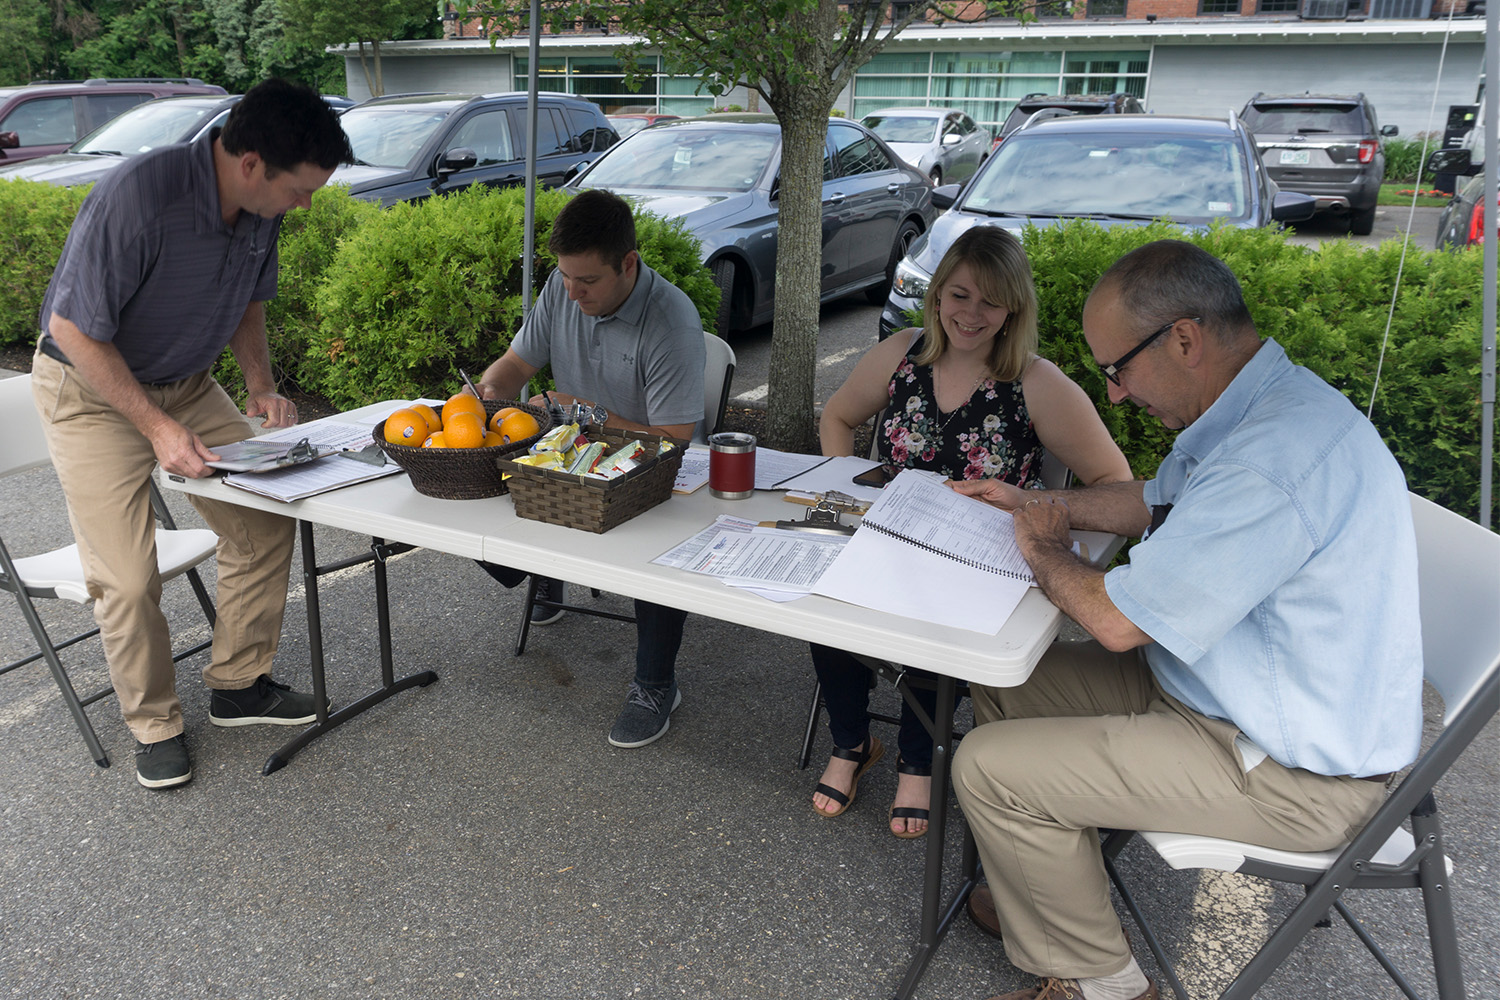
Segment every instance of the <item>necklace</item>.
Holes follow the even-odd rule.
[[[957,414],[966,407],[973,394],[987,379],[987,373],[982,373],[970,387],[963,401],[958,404],[938,425],[938,431],[942,432]],[[937,402],[937,398],[940,394],[940,375],[938,367],[934,365],[932,369],[934,386],[934,406],[941,413],[940,407]]]

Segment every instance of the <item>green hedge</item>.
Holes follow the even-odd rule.
[[[1190,239],[1225,261],[1240,279],[1258,331],[1279,341],[1293,361],[1310,368],[1345,394],[1362,412],[1367,411],[1378,365],[1380,384],[1372,419],[1402,465],[1413,491],[1472,518],[1478,513],[1482,256],[1478,249],[1454,253],[1408,250],[1383,365],[1379,358],[1402,244],[1392,241],[1370,250],[1348,241],[1327,242],[1320,251],[1289,243],[1276,231],[1217,228],[1195,236],[1165,225],[1104,230],[1083,221],[1059,227],[1027,230],[1024,239],[1036,278],[1040,301],[1041,353],[1057,363],[1099,403],[1102,417],[1138,475],[1150,476],[1170,447],[1174,434],[1133,404],[1109,405],[1105,382],[1082,337],[1079,323],[1085,298],[1100,274],[1120,255],[1150,240],[1167,237]]]
[[[521,189],[481,190],[379,210],[333,188],[316,194],[311,211],[291,213],[282,227],[280,292],[267,311],[274,361],[282,378],[346,408],[387,397],[444,396],[457,387],[459,366],[475,374],[504,350],[519,322],[523,200]],[[1478,510],[1481,251],[1439,253],[1411,247],[1407,255],[1373,418],[1418,493],[1471,518]],[[1347,241],[1329,241],[1320,251],[1288,243],[1279,231],[1216,228],[1187,237],[1226,261],[1240,279],[1259,331],[1280,341],[1293,360],[1316,371],[1365,411],[1369,403],[1402,248],[1396,241],[1369,250]],[[1061,227],[1027,230],[1024,238],[1040,292],[1042,349],[1089,392],[1138,475],[1150,475],[1171,446],[1173,434],[1132,405],[1112,406],[1079,329],[1083,302],[1098,275],[1121,254],[1152,239],[1184,234],[1167,224],[1105,230],[1082,220]],[[29,343],[50,273],[82,194],[42,184],[0,184],[1,303],[6,307],[0,343]],[[643,259],[687,292],[710,329],[719,298],[695,240],[676,223],[642,215],[637,221]],[[566,198],[555,191],[539,192],[537,208],[537,285],[555,263],[544,249],[551,221]],[[238,380],[231,361],[220,368],[229,386]]]
[[[1385,153],[1386,159],[1384,181],[1413,184],[1420,182],[1429,184],[1434,181],[1434,173],[1425,169],[1422,155],[1424,134],[1426,138],[1426,151],[1429,155],[1434,151],[1443,147],[1440,133],[1418,133],[1410,137],[1393,137],[1385,140]]]
[[[34,344],[37,338],[39,310],[54,267],[61,253],[69,227],[88,189],[67,189],[40,182],[12,181],[0,183],[0,345]]]

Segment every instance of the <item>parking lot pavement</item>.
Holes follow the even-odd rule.
[[[850,296],[824,305],[820,312],[818,364],[815,376],[815,399],[820,406],[837,390],[864,352],[876,342],[880,307],[867,305],[861,296]],[[1330,241],[1350,241],[1371,247],[1410,231],[1413,235],[1413,248],[1424,250],[1432,248],[1441,208],[1417,208],[1413,213],[1404,208],[1380,207],[1373,232],[1369,236],[1353,237],[1335,216],[1320,216],[1301,224],[1287,239],[1303,245],[1318,246]],[[735,335],[731,343],[737,355],[737,367],[731,389],[733,403],[743,406],[764,406],[766,400],[772,327],[768,324]]]
[[[820,733],[813,770],[794,768],[813,677],[804,644],[729,624],[691,617],[678,664],[684,702],[660,742],[639,750],[613,750],[604,740],[633,668],[630,626],[573,616],[532,634],[525,657],[511,655],[521,595],[500,590],[470,562],[419,549],[390,561],[396,656],[402,670],[432,667],[440,681],[400,695],[327,735],[270,778],[259,769],[289,730],[211,728],[196,661],[178,672],[196,777],[181,789],[149,793],[135,783],[129,738],[111,699],[89,709],[115,766],[93,766],[44,668],[34,664],[0,678],[0,927],[0,996],[12,998],[489,1000],[496,997],[734,1000],[834,1000],[891,995],[911,954],[924,843],[899,841],[884,832],[894,766],[876,766],[848,814],[832,822],[815,816],[808,801],[829,742]],[[1298,895],[1239,877],[1168,872],[1133,850],[1123,864],[1198,996],[1224,984],[1226,967],[1246,955],[1270,916],[1286,912]],[[1465,971],[1473,997],[1499,994],[1496,773],[1500,736],[1494,724],[1442,788]],[[375,684],[377,672],[371,572],[366,565],[324,577],[321,587],[331,697],[345,704]],[[1330,996],[1380,1000],[1398,996],[1344,926],[1315,932],[1263,994],[1285,1000]],[[961,917],[938,952],[917,995],[920,1000],[980,998],[1027,983],[996,946]],[[6,521],[6,540],[25,553],[70,541],[49,471],[0,479]],[[1424,990],[1430,985],[1419,900],[1411,894],[1349,900]],[[307,689],[305,595],[293,586],[277,677]],[[13,602],[0,609],[0,656],[9,663],[30,640]],[[105,680],[96,645],[68,651],[79,686]],[[331,559],[360,551],[366,539],[319,529],[319,554]],[[86,625],[86,611],[46,601],[48,626]],[[189,623],[194,609],[184,587],[167,587],[170,620]],[[201,523],[176,495],[170,500],[181,525]],[[962,823],[953,823],[947,848],[956,867]],[[891,690],[880,688],[876,707],[893,709]],[[625,600],[604,594],[602,605],[628,611]]]

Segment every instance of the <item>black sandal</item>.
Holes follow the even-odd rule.
[[[893,805],[890,810],[890,819],[916,819],[930,822],[930,812],[929,808],[905,807],[897,807]],[[897,769],[898,773],[922,777],[931,777],[931,765],[925,767],[909,764],[898,758]],[[926,828],[918,832],[898,832],[891,830],[892,835],[900,839],[915,839],[923,836],[928,832]]]
[[[813,806],[815,812],[825,818],[834,818],[843,814],[854,801],[860,779],[869,768],[883,756],[883,745],[877,737],[868,737],[869,750],[850,750],[835,746],[832,751],[833,757],[856,762],[856,768],[848,795],[821,782],[816,786],[815,793],[824,795],[840,804],[836,812],[826,812]]]

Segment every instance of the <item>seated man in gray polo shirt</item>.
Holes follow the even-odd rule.
[[[602,189],[589,189],[572,198],[554,220],[548,246],[559,262],[507,352],[487,369],[476,387],[485,399],[517,399],[532,375],[550,363],[557,390],[551,394],[553,401],[594,407],[594,420],[610,428],[689,439],[703,416],[705,350],[702,320],[689,297],[641,261],[630,207],[623,199]],[[686,612],[637,600],[635,604],[638,637],[636,672],[625,703],[608,736],[611,745],[626,748],[645,746],[663,735],[681,698],[674,676]],[[512,568],[480,564],[505,586],[514,586],[526,577]],[[538,595],[556,602],[564,600],[561,581],[538,580]],[[537,607],[532,624],[549,624],[562,614],[557,609]]]
[[[176,476],[207,477],[215,448],[253,435],[248,417],[264,416],[267,428],[296,424],[296,406],[276,391],[267,345],[263,302],[276,294],[278,229],[284,212],[303,206],[352,153],[336,117],[314,91],[273,78],[249,90],[222,127],[194,144],[163,146],[134,158],[94,186],[73,223],[40,311],[41,338],[33,365],[32,389],[68,507],[120,709],[136,740],[137,780],[153,790],[181,785],[192,777],[168,629],[158,603],[161,595],[147,482],[155,465]],[[316,718],[313,699],[272,681],[269,673],[280,636],[294,536],[292,519],[196,497],[192,502],[217,535],[218,614],[205,682],[211,690],[209,721],[218,726],[301,725]],[[211,376],[213,366],[227,345],[244,373],[246,399],[244,414]]]

